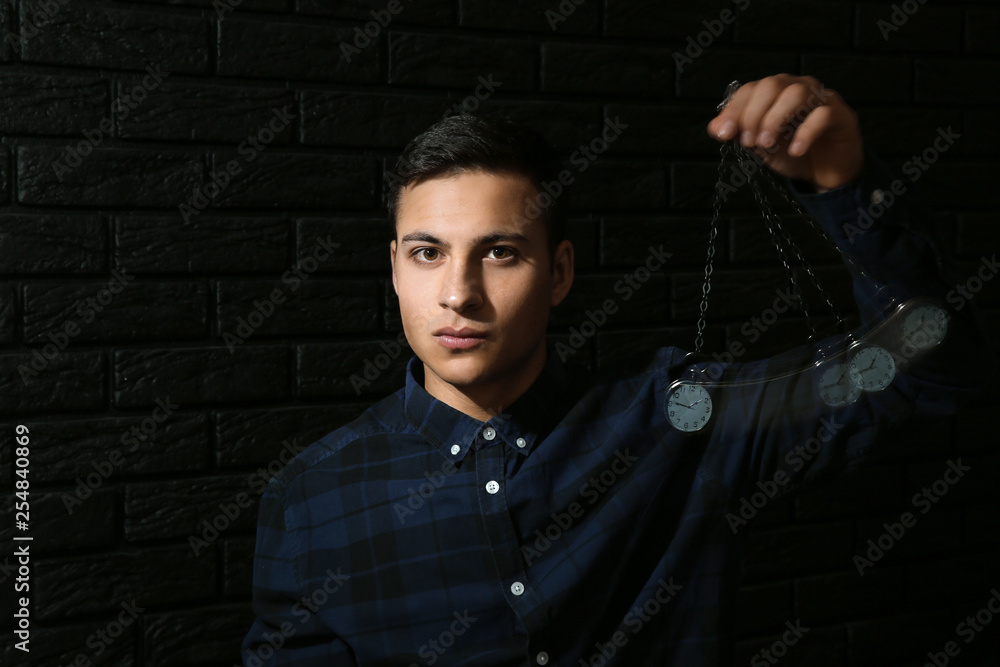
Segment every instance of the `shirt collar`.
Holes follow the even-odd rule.
[[[485,423],[459,411],[430,395],[424,388],[424,370],[422,361],[414,354],[407,363],[404,397],[406,415],[413,428],[448,461],[455,462],[463,459],[481,433],[491,426],[496,435],[490,440],[480,437],[480,446],[502,445],[522,456],[528,456],[539,441],[546,437],[567,412],[573,401],[571,389],[578,388],[552,346],[547,340],[545,365],[537,379],[516,401]]]

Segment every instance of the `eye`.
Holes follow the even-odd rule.
[[[517,252],[514,248],[505,246],[498,246],[490,249],[490,253],[500,253],[500,256],[494,255],[494,259],[503,260],[509,260],[516,256]]]
[[[439,251],[436,248],[424,247],[415,249],[410,255],[419,263],[433,262],[438,256]],[[431,253],[431,256],[428,256],[427,253]]]

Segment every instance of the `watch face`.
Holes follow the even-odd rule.
[[[854,380],[863,390],[871,392],[880,391],[888,387],[895,375],[895,363],[888,351],[879,346],[869,345],[856,352],[849,363],[849,372]]]
[[[678,384],[670,393],[667,400],[666,410],[669,421],[677,429],[687,432],[693,432],[702,428],[707,422],[712,413],[712,402],[708,391],[700,385],[686,384]]]
[[[931,305],[921,305],[910,312],[904,320],[902,328],[904,342],[916,350],[926,350],[939,344],[944,338],[947,332],[949,316],[945,310],[937,306]]]
[[[819,375],[819,393],[822,400],[828,405],[835,407],[842,407],[852,403],[862,394],[862,388],[850,370],[848,364],[842,363],[833,363],[825,368]]]

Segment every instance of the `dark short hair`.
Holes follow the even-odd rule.
[[[386,205],[391,226],[395,231],[400,195],[403,189],[433,178],[450,176],[469,171],[482,171],[488,173],[511,173],[525,176],[531,181],[537,193],[530,205],[526,204],[525,218],[539,217],[546,224],[549,257],[552,261],[556,245],[565,238],[567,200],[564,186],[558,184],[562,191],[552,197],[543,187],[543,183],[557,182],[563,164],[554,149],[541,135],[501,115],[485,113],[453,115],[440,120],[409,142],[395,162],[394,168],[386,172]]]

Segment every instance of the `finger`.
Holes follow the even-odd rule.
[[[832,107],[824,105],[812,110],[795,131],[791,138],[790,144],[787,151],[790,157],[799,157],[806,154],[836,122],[835,111]]]
[[[782,90],[772,105],[766,112],[761,120],[756,141],[760,147],[769,148],[777,142],[779,135],[788,140],[810,112],[822,104],[810,91],[806,83],[800,81],[790,84]]]
[[[756,146],[761,121],[766,113],[770,109],[781,92],[787,85],[787,75],[778,75],[760,80],[742,106],[739,121],[740,143],[745,147],[752,147]]]
[[[734,138],[738,131],[738,121],[742,107],[747,95],[751,93],[757,82],[750,82],[739,87],[733,94],[728,103],[718,115],[709,122],[707,130],[710,135],[721,141],[727,141]]]

